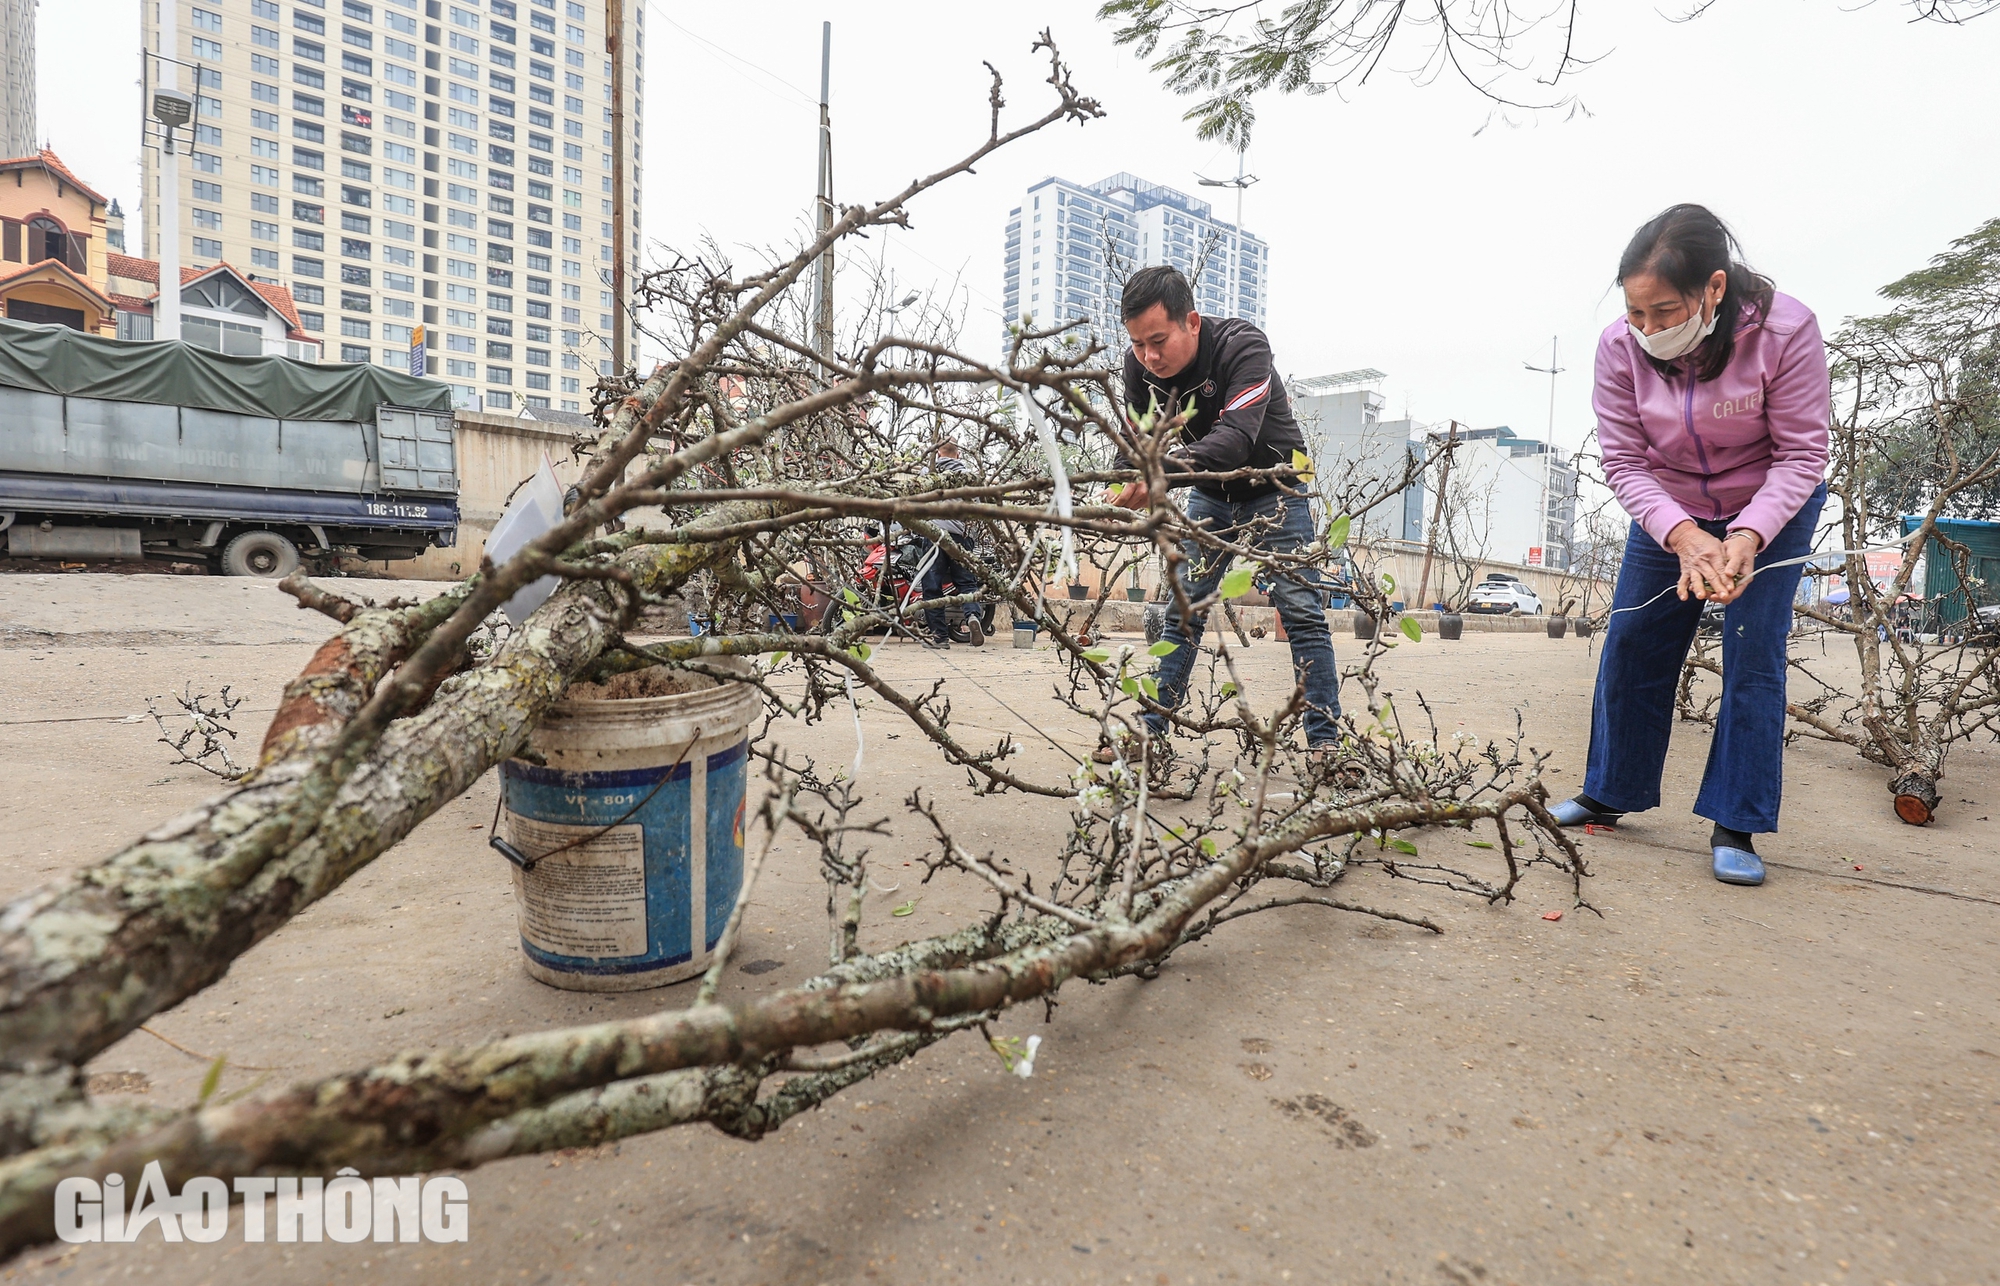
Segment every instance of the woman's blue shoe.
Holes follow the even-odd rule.
[[[1560,827],[1571,827],[1593,824],[1610,826],[1615,824],[1621,814],[1602,814],[1591,809],[1574,799],[1567,799],[1551,805],[1549,811]]]
[[[1738,885],[1753,886],[1762,885],[1765,877],[1764,865],[1758,855],[1749,850],[1725,845],[1718,845],[1713,848],[1713,874],[1718,881]]]

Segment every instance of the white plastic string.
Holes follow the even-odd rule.
[[[1022,396],[1028,415],[1047,458],[1053,485],[1053,506],[1058,516],[1066,520],[1073,516],[1072,493],[1053,428],[1045,412],[1030,393],[1023,391]],[[1072,527],[1063,524],[1059,537],[1061,555],[1058,570],[1059,576],[1073,580],[1078,570]]]
[[[847,696],[853,716],[856,740],[854,756],[849,775],[850,782],[857,781],[863,766],[865,746],[857,702],[852,689],[852,675],[849,671],[843,675]]]
[[[1765,571],[1825,559],[1877,552],[1901,552],[1905,546],[1899,543],[1890,545],[1849,549],[1818,551],[1799,557],[1766,564],[1753,568],[1752,577]],[[1678,580],[1641,604],[1630,607],[1615,609],[1607,615],[1607,623],[1609,616],[1641,610],[1678,589]]]

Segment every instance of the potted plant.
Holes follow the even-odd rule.
[[[1441,639],[1457,641],[1462,639],[1465,618],[1459,608],[1463,605],[1454,600],[1450,600],[1438,604],[1438,634]]]
[[[1088,597],[1088,587],[1080,581],[1071,581],[1067,587],[1069,598],[1076,601],[1082,601]]]
[[[1552,639],[1563,639],[1566,635],[1569,622],[1568,613],[1575,605],[1576,599],[1570,598],[1564,600],[1548,621],[1547,628],[1548,637]]]

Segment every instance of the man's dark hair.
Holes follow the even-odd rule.
[[[1170,265],[1158,265],[1137,271],[1126,282],[1122,293],[1121,314],[1123,320],[1129,322],[1147,311],[1156,304],[1164,305],[1169,318],[1178,323],[1184,323],[1188,315],[1195,311],[1195,301],[1189,282],[1178,269]]]

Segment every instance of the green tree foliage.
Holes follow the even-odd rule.
[[[1563,80],[1595,60],[1576,53],[1574,41],[1581,0],[1434,0],[1422,5],[1399,0],[1298,0],[1269,4],[1259,0],[1104,0],[1097,16],[1116,25],[1114,40],[1148,58],[1173,92],[1200,98],[1184,117],[1196,123],[1198,137],[1245,148],[1255,121],[1254,96],[1269,90],[1315,94],[1363,85],[1383,67],[1425,84],[1444,75],[1461,80],[1500,108],[1576,108],[1575,99],[1559,93]],[[2000,0],[1905,0],[1914,20],[1958,25],[2000,7]],[[1699,16],[1714,0],[1690,0],[1681,21]]]
[[[1953,242],[1950,250],[1880,291],[1892,306],[1886,313],[1850,321],[1833,338],[1836,421],[1865,428],[1870,459],[1865,462],[1869,508],[1879,524],[1894,525],[1898,515],[1925,510],[1947,480],[2000,452],[2000,219],[1993,219]],[[2000,516],[2000,481],[1989,481],[1951,494],[1943,512],[1947,517],[1988,519]]]

